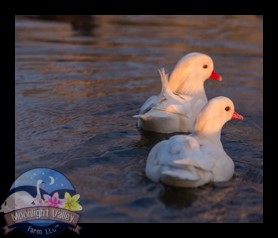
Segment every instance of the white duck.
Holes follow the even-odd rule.
[[[209,78],[221,81],[223,79],[215,72],[212,59],[207,55],[199,53],[190,53],[181,58],[177,63],[172,73],[168,83],[168,76],[163,69],[159,70],[161,78],[162,88],[159,95],[150,97],[141,107],[138,115],[134,116],[134,117],[138,118],[137,127],[146,131],[151,131],[163,133],[184,132],[192,132],[195,119],[204,105],[208,102],[204,88],[204,82]]]
[[[204,106],[197,118],[195,124],[194,133],[190,135],[176,135],[167,140],[162,141],[154,146],[148,155],[146,167],[146,176],[154,182],[161,182],[170,186],[183,187],[198,187],[210,182],[216,182],[227,181],[233,176],[234,170],[234,164],[231,158],[225,153],[220,139],[221,135],[221,130],[224,124],[230,120],[243,120],[242,116],[235,112],[233,102],[227,97],[220,96],[212,99]]]

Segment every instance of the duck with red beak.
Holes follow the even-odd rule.
[[[214,67],[213,60],[207,55],[195,52],[183,56],[177,63],[169,78],[163,69],[159,70],[162,84],[162,88],[160,94],[147,99],[140,109],[139,114],[133,117],[138,118],[137,127],[145,131],[152,131],[162,133],[187,132],[192,132],[194,128],[194,123],[202,107],[208,102],[204,87],[204,83],[207,79],[211,79],[221,81],[222,77],[214,71]]]
[[[145,173],[147,177],[154,182],[161,182],[168,185],[178,187],[196,187],[204,185],[210,182],[221,182],[230,180],[234,173],[234,165],[233,161],[226,153],[223,148],[221,141],[221,131],[224,124],[230,120],[243,120],[243,117],[235,111],[233,102],[227,97],[220,96],[212,99],[203,107],[196,120],[194,127],[194,132],[190,135],[177,135],[172,137],[168,140],[161,141],[153,147],[148,156]]]

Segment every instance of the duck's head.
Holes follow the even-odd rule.
[[[176,70],[181,71],[181,70],[193,73],[195,72],[198,73],[199,77],[204,80],[209,79],[209,78],[215,80],[220,81],[223,79],[222,78],[219,74],[214,71],[214,66],[213,61],[211,57],[205,54],[197,52],[193,52],[184,56],[178,61],[172,74],[175,73]]]
[[[235,110],[233,102],[228,98],[223,96],[219,96],[209,100],[209,101],[203,108],[199,114],[196,120],[195,125],[195,131],[199,134],[210,136],[211,135],[215,135],[215,134],[220,136],[220,133],[223,126],[227,121],[232,120],[243,120],[243,116],[237,113]]]
[[[171,74],[170,79],[170,86],[173,92],[177,92],[181,91],[182,94],[186,92],[185,82],[187,84],[197,84],[198,81],[201,85],[209,78],[214,80],[221,81],[222,77],[214,71],[214,67],[213,60],[208,55],[196,52],[194,52],[186,55],[181,58],[177,63],[174,69]]]

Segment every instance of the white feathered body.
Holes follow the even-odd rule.
[[[229,180],[233,176],[234,168],[234,164],[230,157],[224,152],[221,142],[202,144],[199,138],[194,136],[180,135],[172,137],[168,140],[163,141],[154,146],[148,156],[146,168],[146,176],[156,182],[162,182],[169,185],[179,187],[198,187],[210,182],[217,182]]]
[[[142,106],[137,117],[138,118],[137,125],[140,128],[147,131],[151,131],[163,133],[184,132],[189,132],[193,131],[194,122],[198,114],[202,108],[207,102],[207,98],[204,90],[201,90],[199,94],[189,95],[185,95],[172,92],[168,85],[168,77],[165,73],[163,68],[160,72],[162,87],[161,93],[159,95],[150,97]]]

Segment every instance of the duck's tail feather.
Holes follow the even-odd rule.
[[[161,90],[160,95],[163,95],[166,90],[168,86],[168,73],[167,75],[164,68],[160,68],[162,69],[158,69],[158,71],[160,75],[162,87]]]
[[[159,75],[160,73],[162,87],[161,89],[160,96],[163,96],[167,98],[168,97],[175,97],[175,96],[168,86],[169,84],[168,73],[167,75],[164,68],[160,68],[162,69],[158,69]]]

